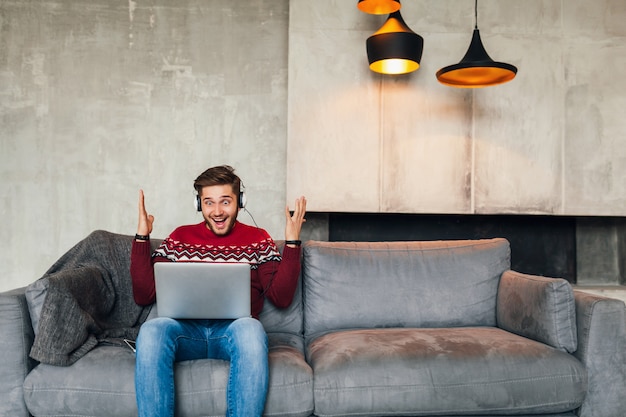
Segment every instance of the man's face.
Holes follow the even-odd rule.
[[[208,228],[214,233],[219,236],[227,235],[233,229],[239,209],[237,197],[234,193],[231,185],[216,185],[203,187],[201,191],[200,197],[202,213]]]

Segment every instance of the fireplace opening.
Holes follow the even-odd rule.
[[[569,217],[500,215],[423,215],[401,214],[356,214],[337,213],[329,215],[329,241],[393,241],[478,239],[503,237],[509,240],[511,247],[511,267],[518,272],[563,278],[572,283],[576,283],[576,219]]]

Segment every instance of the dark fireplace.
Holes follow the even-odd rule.
[[[412,215],[390,214],[330,214],[329,219],[329,241],[386,241],[476,239],[498,237],[508,238],[511,246],[511,268],[519,272],[564,278],[573,283],[576,281],[576,222],[574,218],[537,216],[479,215]]]

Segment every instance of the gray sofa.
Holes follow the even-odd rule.
[[[624,302],[574,291],[566,281],[510,272],[510,244],[502,238],[470,241],[339,243],[308,241],[303,247],[301,284],[291,307],[281,311],[267,303],[261,317],[270,339],[270,388],[265,412],[271,416],[490,416],[544,416],[623,417],[626,413],[626,314]],[[38,363],[28,357],[34,336],[25,287],[0,294],[0,416],[133,416],[137,413],[134,395],[134,354],[130,349],[112,344],[98,344],[69,367]],[[180,362],[176,368],[177,416],[213,416],[225,413],[225,391],[228,363],[216,360]],[[123,237],[121,245],[129,252],[131,237]]]

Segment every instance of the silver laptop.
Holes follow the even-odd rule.
[[[160,317],[167,317],[179,319],[233,319],[251,316],[251,299],[250,266],[245,263],[172,262],[156,262],[154,266],[156,289],[157,312]]]

